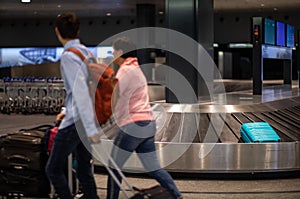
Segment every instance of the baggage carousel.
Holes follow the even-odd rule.
[[[253,96],[249,90],[247,94],[242,91],[229,94],[226,93],[227,101],[200,99],[200,104],[173,104],[165,103],[163,99],[164,88],[157,86],[151,86],[150,95],[152,105],[157,122],[156,147],[159,160],[162,166],[170,172],[187,173],[259,173],[300,171],[300,100],[299,89],[287,89],[290,94],[274,89],[264,91],[268,94],[261,96]],[[240,138],[240,128],[242,123],[264,121],[269,122],[281,138],[281,141],[277,143],[244,143]],[[17,114],[5,115],[7,114],[0,114],[0,134],[16,131],[21,128],[30,127],[41,124],[53,124],[56,115],[33,114],[29,115]],[[117,130],[117,126],[113,124],[105,127],[104,130],[107,137],[101,140],[106,149],[110,149]],[[142,172],[142,166],[136,154],[133,154],[125,165],[125,170],[132,172]],[[101,161],[95,157],[95,165],[100,167],[108,161],[105,159]],[[101,153],[101,149],[96,145],[96,151]],[[234,99],[237,103],[227,102]],[[257,102],[252,99],[258,98]]]
[[[154,102],[152,105],[157,122],[157,133],[155,137],[156,142],[157,154],[162,167],[171,172],[196,173],[248,173],[252,174],[256,173],[300,171],[300,99],[298,89],[295,96],[279,99],[267,101],[259,103],[245,104],[242,103],[243,97],[239,98],[241,104],[235,105],[227,105],[206,103],[189,105],[187,104],[170,104],[162,102]],[[241,124],[248,122],[258,122],[263,121],[270,123],[281,139],[281,142],[255,143],[244,143],[241,139],[240,130]],[[136,154],[133,154],[126,164],[124,169],[129,172],[142,172],[142,166]],[[112,146],[112,142],[117,130],[117,126],[109,126],[105,131],[107,138],[102,140],[102,144],[109,150]],[[106,160],[99,161],[96,158],[95,165],[101,166]],[[96,148],[97,153],[102,150]]]

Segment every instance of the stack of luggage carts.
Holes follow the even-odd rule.
[[[44,78],[46,79],[32,77],[20,78],[15,77],[13,78],[5,77],[7,78],[0,79],[0,112],[6,114],[16,113],[29,114],[39,113],[50,114],[55,114],[59,113],[64,102],[65,95],[65,91],[62,80],[58,78]]]

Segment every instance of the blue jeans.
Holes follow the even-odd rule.
[[[114,146],[111,155],[114,160],[119,167],[121,169],[134,150],[137,154],[142,163],[145,170],[150,176],[158,181],[162,187],[166,188],[175,198],[180,198],[181,194],[178,190],[170,174],[160,167],[155,151],[154,136],[150,131],[156,131],[156,125],[155,121],[143,121],[139,122],[133,123],[120,128],[114,141]],[[114,182],[113,178],[109,174],[107,185],[107,199],[118,199],[120,189],[118,185]],[[130,129],[136,129],[136,125],[138,125],[148,129],[150,137],[135,137],[130,135]],[[121,177],[116,170],[112,169],[114,173],[121,183],[122,180]],[[145,131],[145,129],[142,130]]]
[[[49,179],[53,185],[57,194],[59,198],[64,199],[73,199],[72,195],[69,188],[67,179],[64,171],[67,164],[67,158],[72,152],[76,153],[77,168],[76,170],[77,176],[82,187],[82,190],[84,194],[84,198],[91,199],[98,199],[96,185],[92,171],[92,163],[91,165],[92,155],[88,150],[83,144],[79,136],[76,128],[78,125],[73,124],[63,129],[60,129],[55,137],[54,142],[53,148],[46,166],[46,172]],[[85,135],[85,142],[89,143]]]

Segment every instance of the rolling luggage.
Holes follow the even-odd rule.
[[[140,189],[132,186],[129,182],[125,175],[123,173],[114,160],[102,145],[103,150],[108,158],[111,164],[116,170],[122,178],[131,193],[132,194],[128,194],[128,193],[119,181],[109,166],[105,164],[103,164],[108,172],[112,177],[113,179],[120,188],[124,195],[126,199],[174,199],[174,198],[166,189],[159,185],[157,185],[147,188]],[[103,158],[101,157],[97,156],[101,159]]]
[[[16,133],[12,133],[2,137],[1,139],[0,160],[0,195],[5,196],[10,196],[19,197],[23,196],[28,197],[48,197],[50,192],[50,185],[45,172],[45,168],[48,158],[47,152],[44,149],[44,138],[46,129],[52,125],[42,125],[29,129],[23,129]]]
[[[44,170],[48,157],[47,153],[44,149],[44,138],[46,129],[51,127],[51,125],[43,125],[28,129],[21,129],[20,132],[14,133],[9,134],[2,138],[2,147],[0,150],[0,168],[22,169],[26,169],[38,171]]]
[[[279,142],[280,140],[280,138],[273,128],[266,122],[253,122],[251,123],[246,123],[242,124],[242,126],[240,130],[243,141],[247,143],[258,142],[258,143],[265,142]]]
[[[0,195],[4,196],[23,197],[40,197],[47,198],[49,197],[50,187],[49,182],[46,176],[43,172],[38,171],[34,171],[26,169],[20,169],[22,170],[14,169],[2,169],[1,167],[0,172]]]
[[[56,194],[47,177],[45,171],[45,167],[48,160],[50,149],[52,147],[53,141],[58,125],[41,125],[28,129],[21,129],[19,132],[7,134],[0,137],[0,196],[23,197],[52,198],[56,198]],[[76,176],[76,171],[74,167],[74,160],[72,154],[68,158],[68,163],[66,166],[66,174],[71,192],[78,198],[79,188],[79,183]]]
[[[135,186],[134,189],[138,192],[134,194],[130,199],[143,199],[147,198],[152,199],[174,199],[174,197],[165,189],[159,185],[155,185],[155,186],[149,188],[139,189],[138,190]]]

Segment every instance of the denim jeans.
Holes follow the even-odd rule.
[[[69,188],[67,178],[64,171],[67,164],[67,158],[72,152],[76,153],[77,168],[76,170],[77,176],[82,187],[82,190],[84,194],[84,198],[90,199],[94,199],[98,198],[97,194],[96,185],[92,171],[92,163],[91,165],[92,156],[88,149],[84,146],[78,134],[77,128],[77,124],[73,124],[63,129],[60,129],[55,137],[54,142],[53,148],[46,166],[46,172],[49,179],[53,185],[57,194],[59,198],[64,199],[73,199],[72,195]],[[85,135],[85,142],[89,143]]]
[[[130,129],[136,129],[136,125],[142,126],[150,131],[156,131],[156,126],[155,121],[143,121],[139,122],[133,123],[120,128],[114,141],[114,146],[112,150],[111,155],[114,160],[119,167],[121,169],[128,159],[134,150],[137,154],[142,163],[145,170],[150,176],[158,181],[162,187],[166,188],[175,198],[180,198],[181,194],[178,190],[170,174],[160,167],[156,154],[155,149],[154,138],[153,134],[149,137],[135,137],[131,135]],[[107,185],[107,199],[118,199],[120,189],[118,185],[114,182],[113,178],[109,174]],[[115,169],[112,170],[121,183],[122,180],[121,177]],[[151,133],[149,131],[149,136]],[[111,168],[113,166],[110,164]]]

